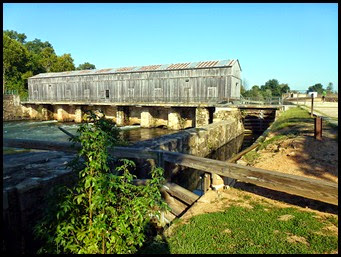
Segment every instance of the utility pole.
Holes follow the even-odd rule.
[[[311,117],[313,117],[313,107],[314,99],[314,95],[315,94],[311,93]]]

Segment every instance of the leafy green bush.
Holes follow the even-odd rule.
[[[70,165],[73,171],[78,174],[79,178],[73,187],[65,187],[55,193],[54,197],[61,199],[49,208],[44,218],[35,228],[37,237],[45,242],[39,253],[135,253],[138,247],[142,246],[145,239],[145,230],[153,217],[158,217],[161,211],[166,210],[167,206],[161,197],[160,188],[164,182],[162,168],[152,168],[151,173],[151,178],[145,186],[136,186],[132,182],[135,177],[129,170],[136,165],[132,161],[124,160],[122,165],[113,169],[109,166],[113,161],[108,152],[108,148],[120,142],[118,129],[113,122],[91,112],[87,117],[88,122],[82,124],[78,130],[79,135],[72,139],[73,142],[79,142],[82,146],[77,156]]]

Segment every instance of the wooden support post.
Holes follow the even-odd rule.
[[[315,95],[311,94],[311,117],[313,117],[313,110],[314,100],[314,96]]]
[[[209,173],[205,173],[203,177],[203,190],[204,194],[210,189],[211,183],[211,174]]]
[[[322,117],[318,116],[314,118],[314,138],[318,140],[322,140]]]
[[[212,174],[212,183],[211,185],[214,190],[219,190],[223,188],[224,186],[224,181],[222,177],[216,174]]]

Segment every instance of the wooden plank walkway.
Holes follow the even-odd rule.
[[[239,180],[240,181],[249,183],[274,190],[283,192],[329,203],[331,204],[338,205],[338,184],[336,183],[315,179],[272,171],[215,160],[180,153],[157,150],[143,150],[127,147],[115,147],[110,151],[116,158],[129,158],[152,159],[156,160],[161,165],[165,162],[167,162],[210,173]],[[3,146],[10,147],[36,149],[75,152],[79,145],[72,149],[72,143],[64,142],[53,142],[33,140],[11,139],[4,139]]]

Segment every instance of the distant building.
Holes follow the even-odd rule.
[[[241,75],[241,67],[238,60],[223,60],[219,61],[193,62],[173,64],[118,68],[111,69],[89,70],[73,71],[53,73],[44,73],[33,76],[28,79],[29,102],[43,102],[52,104],[56,102],[86,103],[90,102],[101,103],[142,102],[198,102],[223,101],[229,99],[240,99]]]

